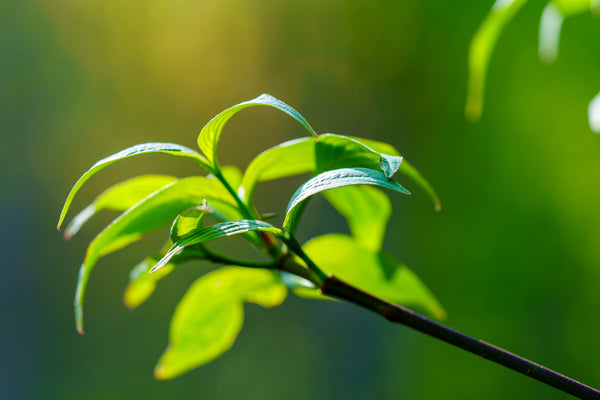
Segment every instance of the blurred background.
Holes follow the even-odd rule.
[[[600,185],[600,136],[592,134],[587,125],[587,104],[600,88],[600,21],[587,13],[565,21],[558,62],[545,66],[537,57],[537,30],[544,1],[530,1],[507,27],[492,57],[482,120],[471,124],[464,119],[468,42],[493,2],[489,1],[379,1],[151,0],[142,2],[11,0],[0,3],[0,242],[2,247],[0,291],[1,317],[0,399],[188,399],[370,399],[563,399],[566,395],[491,363],[348,305],[290,298],[272,311],[246,305],[245,326],[233,349],[219,359],[172,381],[157,382],[151,372],[166,344],[170,316],[182,293],[207,265],[190,263],[162,282],[154,296],[137,310],[126,310],[121,298],[130,268],[161,245],[165,230],[101,260],[91,278],[86,303],[86,336],[77,336],[71,310],[77,272],[89,240],[116,215],[101,214],[68,243],[55,228],[62,203],[75,180],[97,160],[136,143],[154,141],[176,142],[193,148],[202,125],[221,110],[266,92],[299,109],[317,131],[369,137],[390,142],[429,178],[442,198],[442,212],[436,213],[426,195],[406,181],[413,198],[393,196],[394,211],[384,248],[410,266],[439,298],[449,314],[446,324],[517,353],[596,387],[600,387]],[[226,126],[219,151],[221,162],[244,167],[260,150],[306,133],[299,124],[269,107],[243,111]],[[143,173],[167,173],[185,177],[200,172],[192,161],[153,154],[113,165],[91,179],[76,199],[71,217],[110,184]],[[342,221],[322,200],[311,203],[302,225],[303,240],[325,231],[346,231]],[[261,210],[281,213],[301,179],[260,185]]]

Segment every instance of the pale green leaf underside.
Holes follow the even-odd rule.
[[[267,94],[264,94],[252,100],[240,103],[225,110],[217,115],[212,119],[202,128],[197,141],[200,149],[212,165],[216,166],[217,161],[216,152],[218,141],[224,126],[231,117],[239,111],[245,108],[253,106],[268,106],[273,107],[287,114],[301,123],[312,135],[317,136],[316,132],[312,128],[302,115],[285,103]]]
[[[202,243],[220,238],[244,233],[252,231],[260,231],[275,234],[280,234],[281,230],[266,222],[258,220],[240,220],[220,223],[210,226],[188,233],[174,244],[165,255],[150,271],[150,274],[160,269],[166,265],[173,256],[183,249],[189,246]]]
[[[231,209],[235,207],[235,203],[232,197],[217,180],[204,177],[187,177],[174,182],[151,194],[122,214],[97,235],[88,247],[85,259],[80,270],[75,299],[75,311],[78,330],[82,333],[83,321],[82,308],[86,285],[92,270],[99,258],[138,240],[147,234],[169,223],[181,212],[195,205],[202,204],[204,200],[214,200],[220,204],[225,205],[230,204]]]
[[[589,123],[591,130],[595,133],[600,134],[600,92],[590,101],[588,108],[588,115]]]
[[[358,244],[370,250],[375,251],[380,250],[388,221],[391,215],[391,203],[387,195],[374,187],[364,186],[350,186],[338,188],[324,192],[325,197],[342,216],[344,216],[348,223],[350,231]]]
[[[196,161],[200,164],[208,168],[207,160],[201,155],[195,151],[179,144],[154,142],[136,145],[128,148],[96,162],[93,166],[80,177],[73,187],[68,195],[60,215],[57,227],[59,230],[66,215],[74,197],[83,184],[92,176],[99,171],[114,162],[138,155],[152,153],[161,153],[190,158]]]
[[[593,8],[593,2],[590,0],[554,0],[547,4],[542,14],[539,31],[539,54],[542,61],[549,63],[554,62],[557,58],[559,50],[560,33],[564,19],[588,11]]]
[[[266,270],[237,267],[226,267],[205,275],[192,284],[178,305],[171,322],[169,336],[169,345],[157,364],[154,374],[159,379],[170,379],[213,360],[226,351],[232,346],[242,326],[243,320],[243,303],[248,301],[255,302],[265,307],[271,307],[281,304],[286,296],[287,290],[276,273]]]
[[[372,251],[360,246],[349,235],[335,234],[328,234],[312,239],[302,247],[312,260],[325,272],[331,274],[344,281],[376,296],[395,303],[411,307],[416,307],[439,319],[445,318],[445,312],[436,299],[417,276],[407,267],[386,253],[377,251]],[[307,297],[322,297],[318,291],[306,288],[296,290],[299,295]]]
[[[211,213],[214,211],[206,204],[193,207],[179,214],[175,219],[171,227],[170,234],[171,241],[174,243],[202,227],[202,218],[207,213]]]
[[[373,185],[382,187],[402,193],[410,195],[410,192],[393,180],[387,179],[382,172],[364,168],[344,168],[324,172],[309,180],[299,187],[292,197],[288,205],[283,225],[284,229],[289,232],[293,231],[296,224],[296,220],[300,206],[303,201],[312,196],[323,191],[340,187],[355,185]]]
[[[89,219],[102,210],[124,211],[131,207],[148,195],[157,190],[178,179],[177,177],[164,175],[143,175],[124,181],[112,186],[104,191],[89,205],[74,217],[65,230],[64,236],[67,240],[74,236]]]
[[[469,75],[467,99],[465,114],[468,119],[475,120],[479,119],[482,111],[485,81],[492,52],[502,31],[520,9],[528,0],[496,0],[494,4],[482,23],[479,27],[472,39],[469,52]]]

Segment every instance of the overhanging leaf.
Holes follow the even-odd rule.
[[[469,52],[469,75],[467,99],[465,113],[466,117],[471,120],[478,120],[481,115],[486,77],[491,55],[501,32],[528,0],[496,0],[491,9],[478,29],[472,39]]]
[[[417,307],[438,319],[442,319],[447,315],[436,299],[416,275],[407,267],[385,252],[371,251],[358,245],[350,236],[338,234],[328,234],[312,239],[302,247],[312,260],[325,272],[331,274],[344,281],[376,296],[392,302],[411,307]],[[324,298],[315,290],[305,288],[296,291],[299,295],[313,298],[317,297]]]
[[[189,232],[174,244],[165,255],[149,272],[153,273],[166,265],[173,256],[183,249],[189,246],[202,243],[220,238],[244,233],[252,231],[258,231],[276,234],[280,234],[281,230],[266,222],[258,220],[241,220],[237,221],[225,222],[202,228],[195,231]]]
[[[384,174],[378,171],[364,168],[343,168],[324,172],[309,180],[299,187],[292,197],[288,205],[283,225],[284,229],[291,233],[295,228],[297,218],[300,204],[311,196],[326,190],[347,186],[356,185],[373,185],[382,187],[402,193],[410,195],[409,191],[395,181],[387,179]]]
[[[89,205],[74,217],[70,224],[66,227],[64,235],[65,239],[69,239],[77,233],[84,223],[88,221],[92,216],[103,210],[124,211],[131,207],[148,195],[170,183],[174,182],[177,178],[172,176],[162,175],[143,175],[122,182],[112,186],[104,191]]]
[[[277,275],[270,271],[237,267],[226,267],[205,275],[192,284],[178,305],[172,319],[169,334],[169,345],[156,366],[154,374],[157,379],[170,379],[211,361],[229,349],[233,344],[242,326],[243,320],[243,302],[248,301],[255,302],[265,307],[272,307],[280,304],[284,301],[287,291]]]
[[[252,100],[240,103],[227,109],[220,113],[208,122],[202,129],[198,138],[198,146],[211,164],[216,167],[217,161],[216,152],[217,144],[223,128],[227,121],[236,113],[245,108],[253,106],[268,106],[273,107],[289,115],[301,123],[312,135],[317,136],[316,132],[311,127],[301,114],[285,103],[267,94],[264,94]]]
[[[128,148],[96,162],[93,166],[80,177],[73,187],[68,195],[61,212],[57,226],[58,230],[60,228],[74,197],[83,184],[92,176],[99,171],[114,162],[138,155],[152,153],[164,153],[193,159],[204,167],[209,168],[207,160],[201,155],[193,150],[181,145],[170,143],[163,143],[155,142],[136,145]]]
[[[80,269],[75,299],[75,310],[77,330],[83,333],[83,313],[82,309],[85,291],[90,273],[100,257],[119,249],[139,239],[145,235],[171,222],[177,214],[192,206],[200,204],[206,199],[210,201],[213,200],[223,205],[229,204],[233,210],[235,202],[219,182],[214,179],[203,177],[187,177],[174,182],[151,194],[122,214],[96,236],[87,249],[85,259]]]

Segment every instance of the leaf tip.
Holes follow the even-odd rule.
[[[465,110],[465,116],[468,121],[473,122],[473,123],[478,121],[481,117],[482,111],[482,106],[480,102],[476,101],[468,101]]]
[[[434,207],[434,208],[436,212],[440,212],[442,207],[440,202],[436,202],[435,206]]]

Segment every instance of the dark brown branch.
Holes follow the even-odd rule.
[[[334,277],[330,276],[322,285],[321,292],[325,295],[338,298],[355,304],[380,314],[391,322],[403,324],[416,330],[465,350],[547,384],[581,399],[600,400],[600,391],[579,382],[533,362],[483,341],[476,339],[450,328],[430,320],[405,308],[385,301],[369,294]]]

